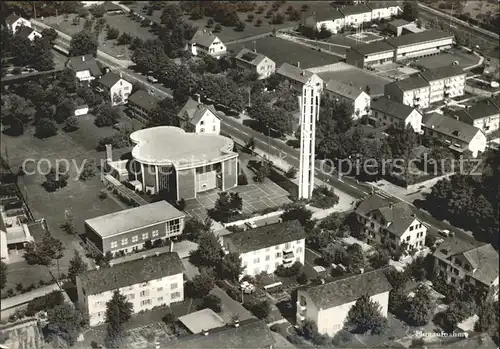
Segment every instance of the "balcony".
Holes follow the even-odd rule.
[[[284,264],[286,263],[290,263],[294,261],[295,259],[295,257],[293,251],[283,251],[283,260]]]

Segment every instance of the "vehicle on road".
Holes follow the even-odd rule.
[[[154,76],[149,75],[147,78],[148,82],[152,83],[156,83],[158,82],[158,78],[157,80]]]
[[[438,234],[446,238],[449,237],[455,236],[454,235],[454,233],[449,231],[450,230],[445,229],[440,231],[439,232]]]
[[[245,224],[249,229],[253,229],[257,228],[257,224],[255,222],[251,221],[247,222],[245,222]]]

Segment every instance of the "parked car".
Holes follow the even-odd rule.
[[[454,235],[454,233],[449,231],[450,230],[444,229],[439,232],[439,236],[440,235],[446,238],[449,237],[455,236]]]
[[[256,223],[252,221],[247,221],[249,222],[245,222],[245,225],[250,229],[254,229],[258,227]]]
[[[158,79],[154,78],[156,77],[150,75],[150,76],[147,77],[147,80],[151,83],[157,83],[158,81]]]
[[[240,289],[246,294],[250,294],[254,292],[255,290],[255,286],[247,281],[243,281],[240,286]]]

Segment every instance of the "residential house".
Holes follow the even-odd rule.
[[[394,126],[395,128],[404,129],[410,125],[416,133],[422,133],[422,114],[414,108],[403,104],[386,97],[381,97],[371,102],[371,113],[370,118],[372,122],[373,126]]]
[[[104,254],[108,252],[115,254],[132,253],[141,250],[148,241],[153,243],[157,240],[164,240],[174,238],[180,235],[184,228],[185,214],[174,207],[164,200],[146,205],[132,208],[101,216],[85,220],[85,235],[88,247],[97,253]]]
[[[297,291],[296,314],[296,321],[299,326],[308,320],[314,321],[317,325],[319,333],[331,336],[333,336],[344,327],[344,323],[347,318],[349,311],[359,298],[365,295],[369,296],[371,301],[376,302],[380,305],[380,311],[383,317],[387,317],[388,313],[388,309],[389,293],[392,287],[387,278],[383,269],[380,269],[344,277],[325,284],[300,288]]]
[[[275,62],[268,57],[264,55],[248,49],[244,48],[236,55],[235,60],[236,66],[239,70],[243,72],[247,72],[257,74],[259,80],[267,78],[275,72],[276,66]]]
[[[168,345],[169,349],[204,349],[235,348],[270,349],[275,348],[276,341],[271,331],[264,321],[253,318],[241,321],[237,320],[234,323],[204,331],[202,333],[179,337],[178,340],[170,341]]]
[[[444,50],[451,48],[454,43],[454,36],[446,32],[436,29],[431,29],[420,32],[408,34],[390,38],[385,40],[396,49],[395,60],[398,61],[402,61],[408,59],[422,57],[439,54]]]
[[[454,65],[425,70],[420,73],[422,77],[429,82],[430,88],[430,97],[429,104],[464,95],[466,79],[466,72],[458,66]]]
[[[272,274],[280,264],[288,268],[296,262],[304,264],[305,252],[305,239],[306,235],[304,229],[297,220],[293,220],[246,230],[242,232],[227,234],[222,237],[222,243],[224,250],[228,253],[235,252],[240,255],[244,269],[244,273],[241,277],[245,275],[255,276],[263,272]]]
[[[421,74],[417,73],[405,79],[395,81],[384,86],[384,95],[390,99],[420,110],[427,108],[429,106],[431,90],[429,82],[423,78]]]
[[[424,133],[437,139],[443,143],[448,144],[450,149],[457,152],[462,153],[466,150],[472,151],[472,157],[477,157],[479,153],[485,151],[487,143],[487,139],[484,133],[480,129],[469,124],[441,114],[434,112],[429,114],[424,114],[422,125],[424,129]]]
[[[362,69],[364,68],[381,65],[382,64],[389,63],[394,61],[395,49],[394,47],[390,45],[385,41],[377,41],[372,43],[359,45],[351,47],[347,52],[346,57],[346,62],[351,65],[355,66]]]
[[[446,239],[438,246],[433,255],[435,260],[435,269],[440,277],[447,283],[457,287],[462,287],[468,285],[476,289],[488,292],[493,290],[493,294],[498,293],[499,275],[499,256],[497,251],[489,244],[455,238],[451,237]]]
[[[99,82],[112,106],[115,106],[123,104],[127,104],[129,96],[132,90],[132,83],[131,83],[124,79],[121,72],[118,74],[111,72],[107,72],[99,81]]]
[[[118,290],[121,294],[125,295],[127,299],[133,306],[133,313],[150,310],[155,307],[167,306],[173,303],[184,301],[184,281],[183,276],[184,268],[181,260],[176,252],[165,253],[114,265],[110,267],[90,270],[76,277],[76,283],[79,305],[89,313],[89,326],[96,326],[105,323],[106,304],[113,296],[114,291]]]
[[[352,119],[358,119],[363,116],[369,114],[370,110],[370,104],[371,100],[370,96],[366,92],[359,88],[355,87],[351,84],[347,84],[334,80],[330,80],[327,84],[324,91],[326,95],[332,98],[341,103],[345,103],[348,107],[352,114]]]
[[[474,126],[486,133],[498,132],[500,119],[500,106],[496,104],[493,99],[486,99],[469,106],[464,109],[458,110],[455,114],[458,118],[461,121]]]
[[[38,228],[35,226],[44,221],[43,220],[32,223],[28,218],[29,214],[23,202],[14,196],[5,196],[0,199],[0,230],[5,232],[6,241],[5,241],[7,250],[11,249],[14,250],[23,249],[27,243],[34,241],[32,234],[33,227]]]
[[[317,89],[323,91],[323,80],[316,74],[309,71],[300,68],[300,62],[297,67],[288,63],[283,63],[279,68],[276,73],[286,79],[292,88],[302,91],[303,86],[307,84],[313,86]]]
[[[74,71],[77,79],[81,82],[84,81],[89,82],[93,80],[97,79],[101,77],[103,73],[101,68],[95,58],[91,55],[81,55],[83,56],[70,57],[66,63],[66,67]]]
[[[345,27],[345,21],[344,16],[337,8],[329,7],[328,9],[319,13],[315,12],[310,15],[306,16],[302,22],[302,25],[320,30],[323,26],[334,34],[336,34],[340,31]]]
[[[402,9],[401,4],[397,1],[369,1],[365,4],[371,9],[371,19],[372,21],[385,19],[389,19],[402,13]]]
[[[390,200],[376,195],[372,195],[362,201],[355,211],[361,233],[367,236],[367,240],[369,244],[375,243],[388,245],[392,248],[395,249],[405,244],[407,247],[407,251],[411,249],[420,249],[424,248],[427,228],[415,215],[408,204],[401,202],[394,203]]]
[[[356,27],[361,26],[363,23],[372,21],[372,10],[367,6],[363,4],[359,4],[355,5],[350,5],[339,8],[339,10],[344,16],[345,26],[351,26]]]
[[[42,36],[42,34],[38,32],[34,29],[32,27],[24,26],[20,26],[17,31],[16,34],[16,36],[23,37],[31,41],[33,41],[37,38],[41,38]]]
[[[200,98],[197,102],[190,97],[177,115],[179,119],[180,125],[186,132],[197,133],[219,134],[220,130],[221,120],[216,111],[213,105],[207,106],[200,102]]]
[[[151,94],[146,91],[141,89],[129,96],[127,105],[128,109],[131,113],[132,117],[136,118],[143,122],[147,123],[150,119],[150,115],[154,109],[158,106],[160,99]]]
[[[195,56],[202,54],[206,54],[215,58],[219,58],[227,53],[227,48],[223,42],[215,35],[212,32],[205,29],[199,29],[188,43],[189,51]]]
[[[28,20],[23,18],[13,13],[6,17],[5,22],[8,30],[9,29],[15,35],[20,27],[27,27],[31,28],[32,26],[31,22]]]

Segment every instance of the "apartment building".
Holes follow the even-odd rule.
[[[196,133],[219,134],[221,121],[220,117],[218,116],[214,106],[210,105],[207,106],[201,103],[198,96],[198,102],[190,98],[179,112],[177,116],[178,116],[180,123],[180,127],[184,129],[187,132]]]
[[[85,232],[87,244],[91,249],[98,253],[105,254],[109,251],[114,254],[121,253],[132,253],[141,250],[147,241],[153,242],[159,239],[165,240],[176,237],[181,234],[184,228],[184,224],[185,214],[174,207],[165,201],[161,201],[89,219],[85,221]]]
[[[373,126],[377,127],[382,126],[394,126],[395,128],[404,129],[411,126],[416,133],[422,133],[422,114],[414,108],[403,104],[386,97],[380,97],[372,102],[371,109],[370,120]]]
[[[305,232],[301,225],[297,220],[293,220],[246,230],[247,231],[224,235],[222,238],[222,244],[224,249],[227,253],[236,252],[240,254],[244,268],[244,275],[256,276],[262,272],[273,273],[280,264],[288,268],[296,262],[304,263],[305,249]]]
[[[288,63],[283,63],[276,72],[279,75],[286,79],[290,85],[291,88],[297,89],[302,92],[302,88],[305,84],[309,84],[316,87],[320,90],[324,89],[323,88],[323,80],[316,74],[308,70],[300,69],[300,63],[296,66],[292,65]]]
[[[150,120],[150,116],[154,109],[159,105],[160,99],[151,94],[144,90],[139,90],[129,96],[128,101],[128,109],[133,117],[141,121],[146,123]]]
[[[374,20],[389,19],[402,13],[402,7],[398,1],[369,1],[365,4],[371,9],[371,20],[374,21]]]
[[[275,62],[268,57],[262,54],[258,53],[254,50],[253,51],[245,48],[243,48],[235,57],[236,68],[242,72],[247,72],[257,74],[259,80],[267,78],[275,72],[276,68]]]
[[[107,72],[99,81],[99,85],[103,88],[103,92],[111,103],[112,106],[127,104],[129,96],[132,90],[132,84],[123,78],[122,73],[117,74],[112,72]]]
[[[66,67],[74,71],[77,79],[81,82],[85,81],[88,82],[97,79],[101,77],[103,73],[101,68],[98,63],[92,55],[81,55],[83,56],[70,57],[66,63]]]
[[[88,271],[76,277],[76,283],[79,305],[89,313],[89,326],[96,326],[105,323],[106,303],[111,299],[115,290],[126,296],[128,301],[133,304],[133,313],[150,310],[155,307],[164,306],[183,301],[184,297],[184,281],[183,277],[184,267],[177,253],[169,252],[114,265],[108,268],[101,268]]]
[[[12,34],[16,34],[18,30],[22,27],[27,27],[31,28],[32,26],[31,22],[28,20],[13,13],[11,14],[5,18],[5,23],[7,27],[12,33]]]
[[[423,115],[423,120],[422,125],[424,130],[424,134],[434,137],[443,143],[448,144],[450,149],[459,153],[462,153],[466,150],[470,151],[473,157],[477,157],[479,153],[485,151],[487,144],[487,139],[484,133],[480,129],[469,124],[435,112]]]
[[[227,54],[227,48],[223,42],[215,35],[212,32],[205,29],[199,29],[188,43],[188,47],[191,53],[195,56],[205,54],[217,59]]]
[[[350,5],[339,8],[339,10],[344,16],[345,26],[352,26],[357,27],[361,25],[366,22],[370,22],[372,19],[372,10],[367,6],[363,4],[359,4],[357,5]]]
[[[346,57],[346,62],[351,65],[355,66],[359,68],[364,68],[381,65],[382,64],[389,63],[394,61],[395,48],[387,43],[386,41],[377,41],[375,42],[351,47],[347,52]]]
[[[476,127],[485,133],[491,133],[499,130],[500,114],[500,105],[497,105],[493,99],[486,99],[478,102],[463,109],[456,111],[455,114],[458,118],[461,121]]]
[[[431,89],[428,81],[421,76],[420,72],[405,79],[395,81],[384,86],[384,95],[390,99],[420,110],[429,107]]]
[[[354,119],[358,119],[361,117],[370,113],[370,106],[371,98],[366,92],[361,89],[350,84],[346,84],[335,80],[330,80],[327,84],[324,91],[326,95],[340,103],[345,103],[348,107],[352,114],[351,117]]]
[[[489,244],[480,243],[456,238],[448,238],[439,245],[433,254],[435,262],[435,267],[439,276],[449,284],[458,287],[463,287],[467,285],[487,291],[492,291],[497,294],[499,281],[499,257],[497,251]]]
[[[437,54],[452,47],[454,42],[454,37],[453,35],[437,29],[431,29],[420,32],[408,34],[390,38],[385,40],[396,49],[395,56],[395,61],[402,61],[407,59],[428,56]]]
[[[420,249],[424,247],[427,228],[414,214],[408,204],[402,202],[394,203],[390,200],[376,195],[372,195],[361,202],[355,211],[361,233],[367,235],[367,240],[369,244],[377,243],[390,245],[394,249],[402,245],[403,243],[407,245],[407,250],[412,249]]]
[[[372,301],[378,303],[380,307],[380,313],[387,318],[388,310],[389,293],[392,287],[387,278],[383,269],[376,270],[344,277],[325,284],[300,288],[297,291],[296,314],[296,321],[299,326],[307,320],[313,320],[317,325],[319,333],[331,336],[333,336],[344,327],[344,323],[347,318],[349,311],[359,298],[365,295],[369,296]]]
[[[421,76],[426,80],[427,80],[430,86],[430,97],[429,102],[430,104],[444,100],[444,99],[453,98],[464,95],[465,91],[466,77],[466,72],[458,66],[454,65],[447,66],[433,69],[428,69],[421,72]]]
[[[316,12],[308,16],[302,21],[302,25],[320,30],[323,26],[334,34],[336,34],[345,27],[345,21],[344,16],[337,8],[330,7],[328,10],[317,13]]]

